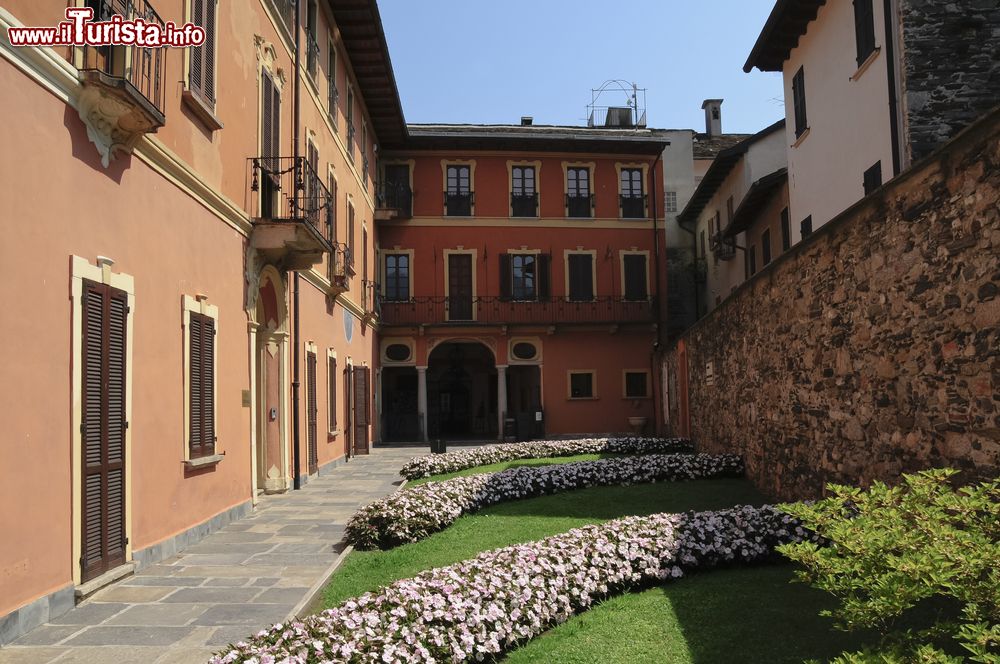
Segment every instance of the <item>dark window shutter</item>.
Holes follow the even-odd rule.
[[[354,392],[353,399],[354,403],[353,420],[354,429],[353,442],[355,454],[368,454],[368,429],[369,413],[368,409],[369,395],[369,367],[357,367],[353,368],[353,378]]]
[[[863,189],[866,197],[878,189],[882,184],[881,162],[879,161],[864,172],[863,177]]]
[[[337,361],[335,357],[328,357],[328,431],[335,431],[337,426]]]
[[[795,120],[795,131],[797,137],[802,135],[807,128],[807,120],[804,79],[804,69],[801,66],[793,78],[793,101]]]
[[[270,158],[278,156],[271,153],[273,146],[272,134],[274,121],[273,120],[274,110],[272,106],[273,100],[273,82],[269,74],[265,71],[261,77],[262,93],[261,143],[261,156],[265,158]],[[264,163],[265,168],[272,169],[275,165],[268,163]]]
[[[551,295],[551,255],[547,254],[539,254],[537,257],[536,276],[538,287],[538,299],[541,301],[547,301]]]
[[[308,460],[309,473],[312,474],[318,471],[317,425],[318,416],[317,391],[317,358],[315,352],[306,352],[306,370],[307,394],[306,405]]]
[[[203,433],[202,448],[205,455],[210,456],[215,454],[215,446],[216,436],[214,415],[215,411],[214,395],[215,391],[215,378],[214,374],[215,364],[215,320],[209,317],[205,317],[202,326],[202,414],[203,420],[202,429]]]
[[[203,317],[199,314],[190,313],[189,327],[189,457],[193,459],[205,456],[202,445],[204,434],[202,426],[203,422],[202,388],[203,344]]]
[[[873,0],[854,0],[854,10],[857,54],[857,63],[859,67],[863,64],[875,49],[875,34]]]
[[[194,459],[215,454],[215,441],[216,437],[214,416],[215,364],[214,352],[215,348],[215,321],[210,317],[192,312],[190,316],[189,343],[189,458]]]
[[[512,255],[504,253],[499,255],[500,267],[499,266],[500,282],[500,300],[510,300],[512,296]]]
[[[216,30],[217,0],[195,0],[204,4],[203,26],[206,32],[206,38],[204,44],[201,48],[203,52],[202,63],[204,75],[203,80],[203,97],[214,106],[216,98],[215,82]]]
[[[281,150],[280,146],[281,140],[281,102],[279,90],[272,80],[272,87],[271,91],[272,97],[272,116],[271,121],[272,125],[271,134],[271,153],[275,158],[280,157]]]
[[[84,582],[125,561],[125,470],[126,402],[127,294],[106,285],[85,282],[83,294],[82,339],[81,433],[82,455],[82,539],[81,572]]]
[[[588,301],[594,298],[593,286],[592,259],[589,254],[570,254],[569,259],[569,276],[570,280],[569,289],[570,299],[576,301]]]
[[[206,41],[202,46],[190,48],[189,79],[190,89],[201,96],[205,96],[205,51],[208,44],[207,32]],[[210,0],[192,0],[192,22],[205,28],[205,8]]]
[[[624,256],[624,299],[632,301],[645,300],[648,296],[647,290],[646,259],[644,255],[629,254]]]
[[[790,221],[788,209],[784,208],[781,212],[780,216],[782,237],[782,251],[787,251],[790,247]]]
[[[812,218],[810,214],[802,221],[800,226],[801,236],[804,238],[812,234],[813,229],[812,224]]]

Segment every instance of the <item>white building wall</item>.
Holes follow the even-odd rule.
[[[853,2],[839,0],[823,5],[785,64],[783,70],[788,155],[790,208],[793,245],[801,239],[800,223],[811,214],[813,231],[863,197],[863,173],[880,160],[883,183],[892,178],[892,160],[883,2],[874,1],[875,25],[875,42],[880,51],[859,71],[856,57]],[[804,70],[808,133],[797,139],[795,133],[792,79],[801,66]]]

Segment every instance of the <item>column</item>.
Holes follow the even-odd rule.
[[[418,393],[417,397],[418,401],[418,415],[421,432],[421,441],[428,442],[427,386],[426,377],[427,367],[416,367],[418,374]]]
[[[506,372],[507,366],[497,366],[497,373],[498,421],[499,425],[498,432],[498,437],[502,442],[504,435],[504,422],[508,405],[507,404],[507,389]]]

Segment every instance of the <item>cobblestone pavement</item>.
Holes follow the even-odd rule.
[[[346,521],[358,507],[394,491],[401,481],[397,471],[406,459],[425,452],[426,448],[375,448],[370,456],[358,457],[309,482],[301,491],[263,498],[254,513],[215,532],[177,556],[147,568],[100,592],[64,615],[32,631],[0,650],[0,664],[96,663],[177,664],[204,662],[221,648],[287,616],[322,581],[344,547],[343,536]]]

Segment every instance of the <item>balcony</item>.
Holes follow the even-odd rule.
[[[513,194],[511,197],[511,212],[513,217],[538,217],[538,205],[539,197],[537,193],[529,194]]]
[[[283,26],[287,31],[290,39],[296,23],[295,18],[295,0],[270,0],[271,3]]]
[[[251,171],[250,207],[253,226],[250,243],[268,261],[290,270],[305,270],[320,264],[325,254],[333,251],[329,211],[332,200],[331,194],[319,176],[304,157],[256,157],[249,160]]]
[[[646,219],[646,214],[645,210],[646,198],[646,194],[624,194],[620,196],[621,219]]]
[[[327,277],[330,282],[330,295],[335,296],[350,289],[350,279],[353,274],[351,267],[352,259],[350,248],[345,243],[333,242],[332,250],[328,257]]]
[[[718,260],[728,261],[735,258],[736,250],[735,240],[731,238],[726,237],[721,233],[717,233],[711,237],[711,249],[713,253]]]
[[[155,132],[164,125],[165,49],[133,46],[113,46],[93,47],[83,47],[80,74],[82,85],[78,106],[81,119],[88,127],[88,135],[98,148],[104,167],[108,167],[112,159],[120,153],[130,154],[143,135]],[[144,0],[97,0],[94,21],[110,21],[113,15],[120,15],[126,20],[140,19],[162,27],[164,23],[152,6]]]
[[[315,35],[311,34],[307,34],[307,71],[314,83],[317,81],[318,65],[320,54],[320,48],[317,42]]]
[[[362,304],[365,314],[365,320],[369,322],[380,319],[381,302],[380,291],[380,287],[378,283],[371,281],[364,281],[362,288]]]
[[[571,218],[591,218],[593,215],[593,194],[571,194],[566,196],[566,200],[567,216]]]
[[[377,221],[412,217],[412,208],[413,196],[412,191],[407,184],[400,183],[382,182],[378,187],[376,194],[376,204],[375,217]]]
[[[403,301],[381,300],[380,314],[383,325],[430,325],[453,324],[498,325],[521,324],[544,325],[605,323],[615,324],[655,322],[652,300],[629,301],[619,297],[605,297],[583,302],[569,301],[563,298],[552,298],[530,301],[514,301],[494,296],[468,297],[425,296]]]
[[[444,192],[444,199],[445,216],[472,216],[472,207],[474,204],[474,192]]]

